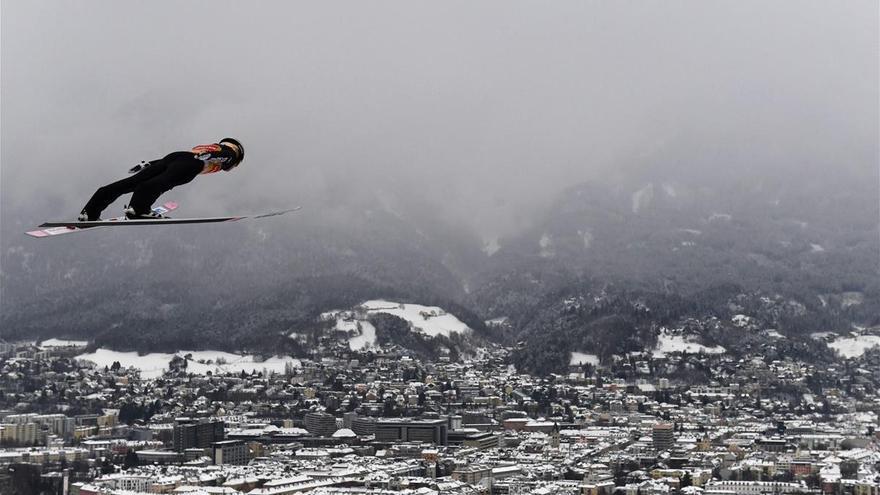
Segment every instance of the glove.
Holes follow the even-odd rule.
[[[138,172],[150,165],[150,163],[142,160],[139,164],[129,169],[128,173],[133,174]]]

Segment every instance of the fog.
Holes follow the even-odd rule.
[[[839,2],[584,2],[443,1],[423,2],[153,1],[149,2],[8,0],[2,3],[2,147],[0,178],[3,223],[28,226],[48,219],[73,218],[97,186],[124,176],[129,165],[230,135],[242,140],[248,153],[244,164],[232,173],[201,177],[172,194],[186,203],[188,214],[236,214],[386,191],[423,200],[451,219],[492,235],[514,230],[566,186],[587,180],[602,180],[632,174],[653,177],[694,173],[704,177],[781,177],[793,182],[845,175],[877,183],[878,101],[878,7],[875,0]]]

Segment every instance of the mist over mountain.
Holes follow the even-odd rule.
[[[286,335],[295,330],[317,336],[329,330],[319,314],[377,298],[442,306],[490,341],[526,345],[518,364],[542,372],[564,369],[571,350],[608,355],[650,347],[663,326],[692,325],[707,344],[731,345],[730,318],[745,313],[819,357],[829,357],[807,334],[880,324],[880,198],[876,2],[776,2],[758,7],[745,3],[617,4],[498,2],[349,6],[227,2],[139,4],[96,1],[86,6],[32,2],[4,3],[0,49],[3,100],[0,163],[0,338],[76,337],[116,349],[169,350],[215,347],[232,350],[308,352]],[[55,239],[30,239],[21,234],[38,223],[74,217],[96,187],[121,177],[129,165],[226,136],[239,137],[248,153],[237,171],[201,177],[162,196],[181,202],[177,217],[254,214],[303,205],[295,214],[223,225],[104,229]],[[213,28],[191,37],[194,19]],[[492,318],[506,318],[504,325],[483,325]],[[125,197],[103,214],[116,215]]]
[[[261,330],[260,337],[305,321],[312,322],[320,311],[350,305],[373,296],[400,296],[453,299],[463,292],[454,270],[468,265],[467,237],[460,241],[449,235],[437,243],[430,225],[412,223],[377,202],[370,205],[359,203],[357,211],[348,206],[325,204],[319,217],[307,208],[295,214],[216,229],[160,227],[147,236],[137,232],[105,229],[105,236],[79,235],[69,243],[42,243],[13,246],[4,253],[4,327],[12,330],[6,335],[27,336],[62,332],[82,337],[103,336],[113,340],[114,332],[129,335],[132,325],[144,332],[144,341],[156,346],[173,346],[182,339],[198,341],[205,331],[212,335],[204,342],[223,345],[227,336]],[[118,344],[131,345],[133,341],[124,336]],[[478,244],[473,244],[471,252],[479,253]]]
[[[760,347],[765,354],[810,356],[811,360],[834,359],[833,353],[813,340],[813,334],[829,331],[845,335],[858,328],[880,325],[880,292],[877,195],[872,184],[839,179],[796,189],[791,182],[705,181],[699,186],[691,180],[670,178],[665,182],[632,182],[629,187],[619,184],[581,184],[565,190],[533,228],[497,242],[471,298],[490,318],[507,318],[507,338],[525,345],[518,356],[519,366],[543,372],[558,371],[566,364],[572,352],[594,353],[602,358],[652,348],[662,328],[684,328],[709,343],[743,355]],[[745,335],[731,322],[747,314],[757,329],[771,329],[785,336],[783,342],[754,332]]]
[[[509,344],[534,339],[533,351],[558,343],[550,358],[522,363],[547,372],[563,364],[575,338],[579,347],[604,355],[650,347],[659,325],[710,315],[726,318],[745,309],[731,310],[731,302],[771,297],[795,306],[797,310],[770,311],[768,326],[807,340],[810,333],[879,324],[877,200],[867,185],[850,182],[846,188],[795,189],[783,183],[693,185],[693,181],[673,180],[657,183],[634,177],[630,182],[576,184],[563,191],[519,233],[498,239],[492,250],[475,231],[445,221],[420,200],[378,193],[318,203],[287,216],[217,226],[171,226],[152,229],[107,229],[62,239],[36,240],[21,237],[3,252],[3,327],[6,338],[68,337],[89,339],[99,346],[147,351],[206,347],[233,350],[303,352],[286,336],[291,332],[326,332],[319,314],[378,298],[443,306],[491,340]],[[597,297],[613,302],[574,318],[565,315],[572,299]],[[507,328],[485,329],[483,319],[507,317]],[[843,305],[843,294],[859,294],[859,304]],[[649,316],[633,309],[642,305],[652,308]]]

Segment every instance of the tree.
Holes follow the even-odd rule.
[[[124,460],[123,466],[125,469],[129,469],[138,465],[139,459],[135,451],[129,450],[126,454]]]
[[[11,482],[15,494],[21,494],[40,493],[40,470],[39,466],[32,464],[14,464],[8,469],[11,473]]]
[[[693,485],[691,473],[686,471],[682,477],[680,477],[680,488],[683,488],[691,486]]]
[[[389,398],[384,400],[383,409],[383,417],[391,417],[395,416],[395,405],[393,399]]]
[[[107,474],[111,474],[115,472],[115,468],[108,458],[104,457],[101,463],[101,473],[105,475]]]

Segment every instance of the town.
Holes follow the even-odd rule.
[[[175,356],[157,376],[142,377],[141,370],[117,362],[102,366],[78,358],[86,342],[52,340],[45,342],[2,343],[0,366],[0,493],[51,493],[79,495],[154,493],[229,495],[342,494],[443,494],[743,495],[805,493],[836,495],[877,495],[880,491],[878,432],[880,353],[872,349],[833,368],[788,359],[737,359],[723,353],[677,351],[658,356],[634,353],[601,365],[590,360],[574,363],[566,373],[540,377],[519,373],[509,362],[510,349],[492,345],[457,363],[443,357],[432,363],[406,355],[393,346],[355,352],[342,345],[322,357],[269,368],[213,373],[190,355]],[[713,378],[705,383],[692,383],[681,376],[689,369]]]

